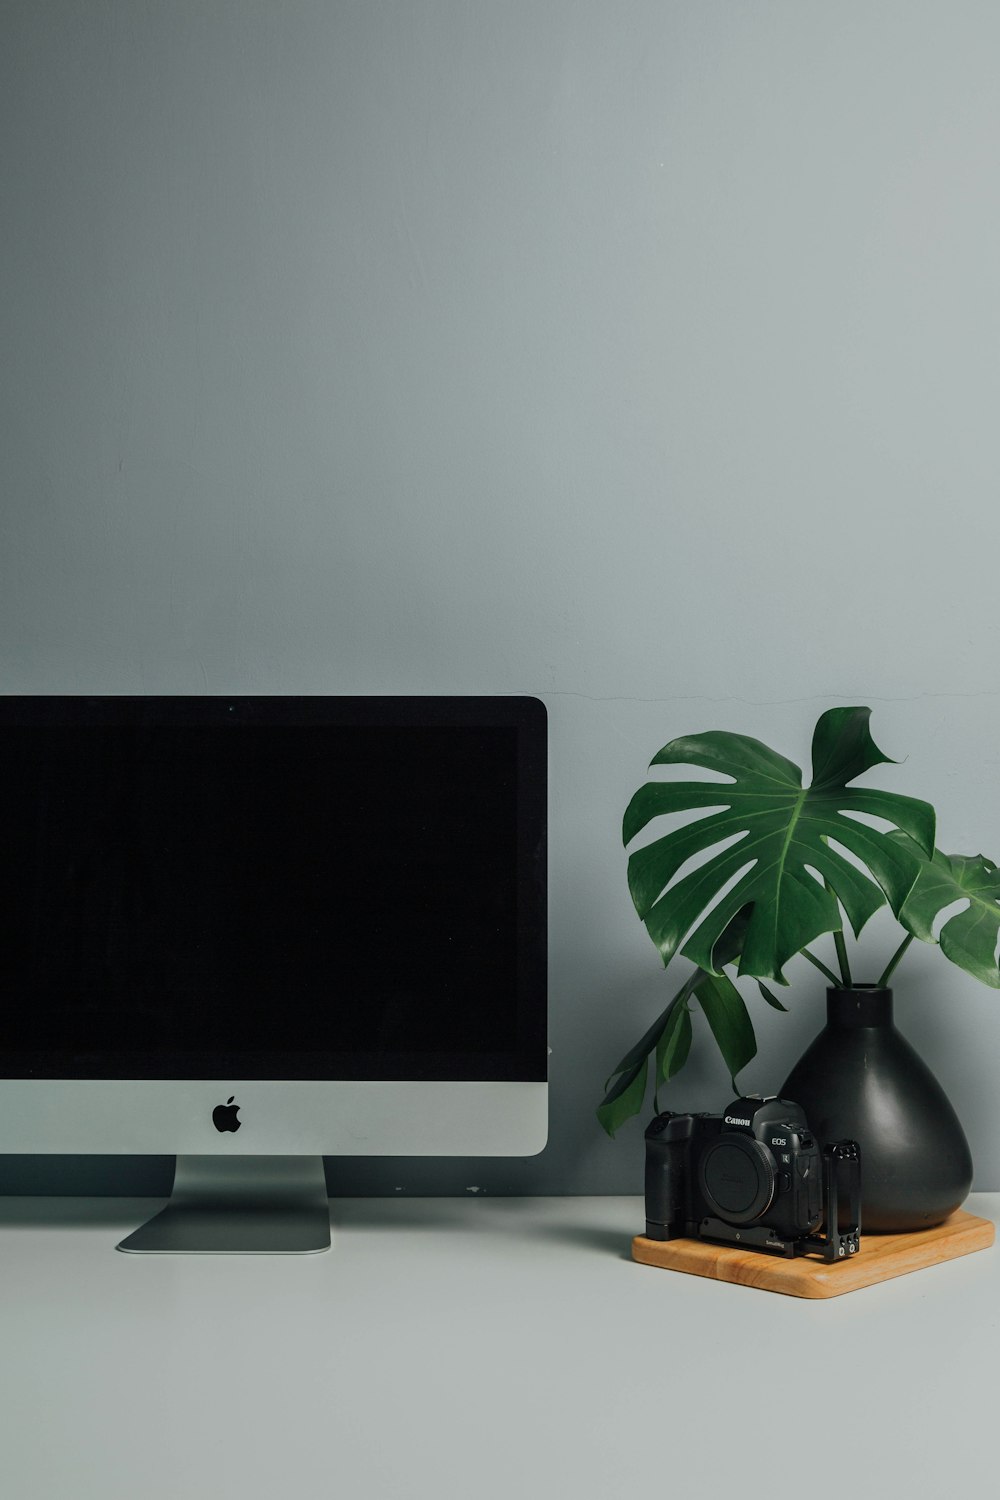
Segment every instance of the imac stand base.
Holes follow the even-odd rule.
[[[178,1155],[173,1190],[168,1206],[118,1244],[117,1249],[128,1253],[273,1254],[307,1254],[331,1248],[329,1209],[322,1156],[249,1156],[237,1157]]]

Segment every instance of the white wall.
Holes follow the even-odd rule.
[[[627,898],[619,817],[655,749],[675,735],[719,726],[759,736],[807,766],[813,720],[832,703],[870,703],[876,740],[905,763],[869,780],[935,801],[943,848],[1000,856],[1000,631],[997,613],[1000,198],[1000,11],[990,3],[598,0],[4,0],[0,8],[0,142],[2,146],[0,690],[7,692],[529,692],[549,705],[551,752],[553,1142],[537,1162],[478,1172],[488,1187],[546,1191],[639,1190],[639,1127],[607,1142],[592,1116],[607,1071],[667,999],[667,981]],[[981,1189],[1000,1189],[1000,1008],[995,996],[922,947],[898,973],[897,1012],[905,1031],[937,1070],[967,1124]],[[755,1003],[763,1052],[742,1082],[770,1090],[822,1020],[822,978],[802,963],[784,1018]],[[724,1104],[727,1078],[701,1028],[678,1104]],[[436,1167],[411,1183],[462,1187],[466,1167]],[[872,932],[868,977],[894,942],[883,927]]]

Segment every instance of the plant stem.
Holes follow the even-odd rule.
[[[907,935],[892,957],[878,981],[878,987],[886,987],[895,969],[913,940],[913,933]]]
[[[839,931],[834,933],[834,940],[841,972],[842,982],[845,988],[851,988],[852,980],[843,932]]]
[[[841,982],[833,972],[805,947],[800,952],[823,973],[824,973],[834,986],[838,988],[842,987]]]
[[[833,933],[838,960],[840,966],[842,983],[845,988],[851,988],[852,980],[843,932],[843,928]],[[825,888],[833,899],[837,900],[836,894],[828,881],[824,881]]]

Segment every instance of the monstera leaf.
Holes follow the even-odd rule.
[[[619,1126],[641,1110],[647,1087],[649,1053],[655,1048],[654,1088],[671,1079],[685,1064],[691,1047],[693,1032],[687,1001],[696,998],[707,1018],[717,1044],[730,1072],[734,1093],[740,1092],[734,1076],[756,1056],[756,1038],[746,1006],[737,988],[725,974],[713,975],[698,969],[650,1029],[622,1061],[609,1081],[605,1098],[596,1113],[607,1133],[613,1136]]]
[[[734,1093],[738,1091],[734,1076],[756,1055],[756,1041],[751,1019],[739,990],[725,974],[714,975],[697,968],[646,1033],[621,1061],[605,1085],[606,1095],[596,1113],[607,1133],[613,1137],[620,1126],[642,1108],[647,1087],[649,1054],[655,1050],[654,1090],[675,1076],[687,1061],[693,1034],[688,1002],[695,997],[707,1019],[733,1080]],[[740,951],[748,923],[749,910],[739,912],[717,943],[716,956],[720,964],[730,962]]]
[[[789,959],[822,933],[842,931],[841,905],[856,935],[886,899],[897,917],[934,845],[935,814],[928,802],[849,784],[867,769],[889,761],[870,738],[868,707],[830,709],[818,719],[812,742],[813,784],[803,789],[801,769],[759,741],[716,730],[672,741],[655,756],[652,765],[685,764],[699,766],[731,778],[729,782],[648,781],[632,798],[623,821],[623,841],[627,846],[657,816],[706,809],[706,815],[633,852],[627,865],[633,903],[666,964],[678,950],[707,973],[718,976],[722,968],[715,947],[738,911],[749,909],[737,972],[786,984],[782,970]],[[873,815],[909,835],[923,856],[908,845],[850,816],[851,812]],[[670,884],[691,858],[734,838],[699,866]],[[866,868],[872,879],[830,845],[830,839],[852,853]]]
[[[966,908],[953,914],[944,922],[937,940],[945,956],[974,977],[993,988],[1000,988],[1000,967],[995,956],[1000,922],[1000,871],[996,864],[981,854],[975,856],[947,855],[935,848],[931,861],[923,860],[915,883],[901,910],[900,920],[910,933],[928,943],[935,942],[933,928],[935,921],[944,909],[960,900],[968,902]],[[905,834],[893,833],[889,837],[902,848],[911,843]]]

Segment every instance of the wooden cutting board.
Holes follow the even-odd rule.
[[[995,1235],[994,1223],[959,1209],[942,1224],[926,1230],[896,1234],[862,1235],[859,1253],[848,1260],[830,1264],[810,1257],[789,1258],[686,1238],[663,1242],[636,1235],[632,1243],[633,1260],[644,1264],[806,1298],[830,1298],[991,1246]]]

